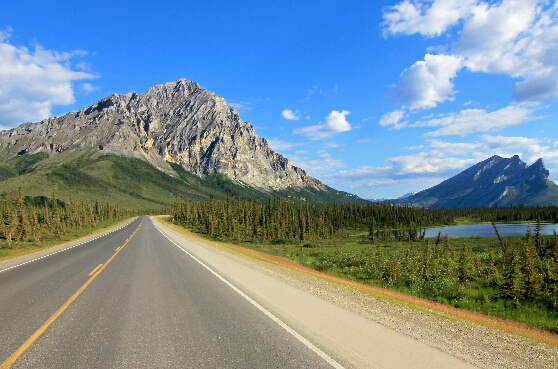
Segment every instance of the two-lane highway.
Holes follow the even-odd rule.
[[[0,263],[0,358],[1,368],[231,368],[262,368],[266,367],[313,368],[341,366],[323,352],[304,343],[304,339],[287,330],[217,276],[174,244],[158,230],[149,217],[140,217],[120,230],[75,248],[4,271]]]

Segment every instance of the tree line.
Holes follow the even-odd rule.
[[[20,189],[17,195],[11,194],[3,194],[0,198],[0,247],[10,247],[21,242],[33,242],[38,243],[42,240],[51,236],[64,234],[76,229],[87,228],[93,228],[100,224],[116,221],[131,216],[131,212],[116,205],[95,203],[91,204],[82,202],[76,203],[71,199],[66,202],[57,199],[54,194],[52,198],[40,197],[24,197]]]
[[[327,239],[343,237],[348,229],[367,229],[372,224],[378,224],[378,232],[390,232],[394,229],[400,230],[399,234],[416,235],[418,231],[418,225],[425,226],[451,223],[454,216],[444,211],[436,211],[429,209],[422,209],[405,206],[394,206],[386,203],[364,205],[350,204],[314,204],[304,201],[293,201],[288,198],[270,198],[259,202],[254,199],[248,200],[228,197],[225,201],[211,198],[205,201],[190,202],[187,198],[177,198],[170,213],[174,222],[194,229],[209,236],[238,241],[279,243],[317,239]]]
[[[213,237],[238,241],[274,243],[336,238],[343,237],[347,230],[368,230],[371,238],[392,238],[415,241],[421,238],[423,229],[431,226],[452,224],[457,217],[465,217],[474,218],[480,221],[518,221],[531,220],[554,221],[558,220],[558,208],[553,206],[549,207],[516,207],[488,209],[431,209],[396,205],[389,203],[343,204],[315,204],[290,198],[268,198],[263,201],[249,200],[229,196],[226,200],[217,200],[211,197],[207,200],[191,202],[186,198],[176,198],[171,211],[172,221]]]

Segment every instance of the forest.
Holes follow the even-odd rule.
[[[24,247],[37,247],[49,241],[58,241],[86,234],[97,228],[107,226],[132,216],[131,212],[108,203],[104,204],[95,203],[91,204],[81,202],[76,204],[72,199],[66,201],[58,200],[54,194],[52,198],[42,197],[33,197],[23,196],[21,189],[17,194],[9,193],[3,193],[0,197],[0,251],[0,257],[16,249]]]
[[[268,253],[292,259],[311,268],[366,283],[396,290],[446,304],[499,317],[523,322],[558,333],[558,235],[543,236],[540,232],[540,222],[557,222],[558,207],[523,207],[464,209],[432,209],[397,206],[389,203],[365,204],[316,204],[284,198],[270,198],[262,202],[244,200],[236,198],[190,202],[186,199],[177,198],[170,214],[173,222],[212,239],[232,242]],[[456,219],[465,219],[476,222],[492,222],[498,237],[490,238],[473,237],[463,238],[434,237],[425,239],[423,230],[427,227],[454,224]],[[499,237],[497,222],[518,222],[533,221],[536,225],[523,236]]]

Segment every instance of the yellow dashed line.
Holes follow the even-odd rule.
[[[114,258],[136,233],[142,225],[143,219],[138,227],[120,248],[112,256],[104,265],[102,264],[97,267],[90,275],[93,274],[91,278],[65,303],[30,337],[0,366],[0,369],[9,369],[15,362],[41,335],[67,308],[89,285],[103,270]]]
[[[88,274],[90,276],[94,274],[103,264],[99,264],[95,269]]]

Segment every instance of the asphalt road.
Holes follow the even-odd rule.
[[[276,368],[330,368],[337,365],[335,361],[277,321],[259,306],[209,270],[160,233],[149,217],[140,217],[124,227],[105,236],[53,255],[5,270],[8,266],[0,264],[0,358],[1,368]]]

